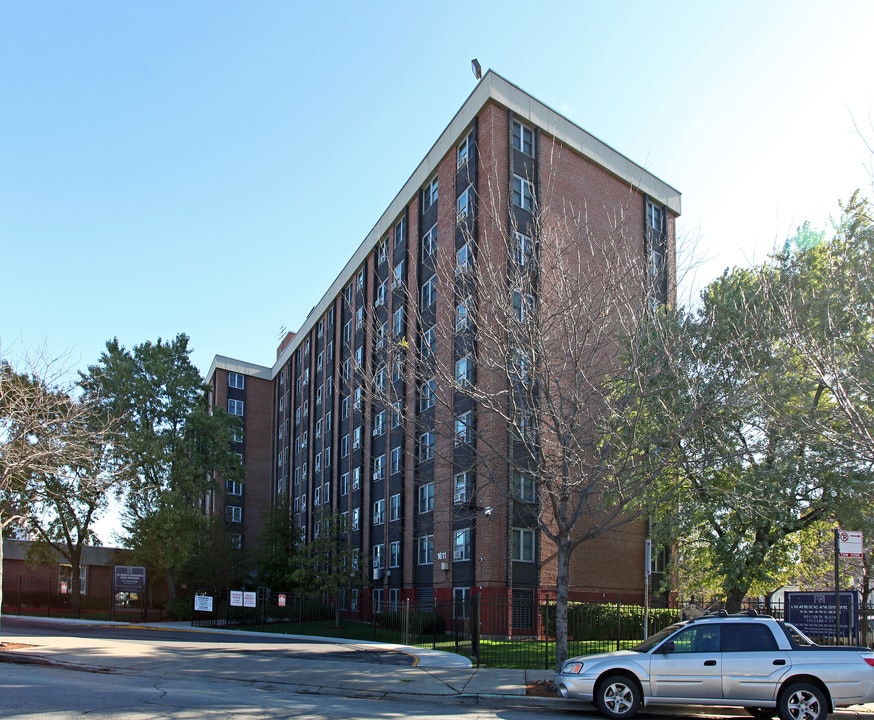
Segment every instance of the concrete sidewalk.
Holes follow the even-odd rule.
[[[282,685],[299,693],[479,704],[488,707],[537,707],[576,711],[597,716],[594,706],[556,697],[527,694],[528,685],[552,679],[552,670],[473,668],[467,658],[440,651],[381,643],[218,629],[193,628],[189,623],[159,623],[136,626],[120,623],[20,618],[26,621],[65,626],[64,635],[42,633],[32,627],[15,628],[15,616],[5,616],[0,635],[0,662],[31,663],[89,672],[134,674],[159,677],[198,677],[212,680]],[[127,631],[139,629],[185,631],[185,639],[107,639],[90,635],[85,627],[76,633],[76,625],[116,626]],[[701,717],[748,717],[741,708],[674,708],[666,707],[647,707],[647,714],[677,714]],[[872,719],[874,705],[841,709],[832,716],[843,720]],[[402,653],[411,657],[409,665],[388,663],[379,653]],[[365,662],[351,656],[365,650],[377,653]]]

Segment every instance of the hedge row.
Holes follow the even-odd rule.
[[[643,638],[644,607],[636,605],[617,605],[570,602],[568,606],[568,635],[571,640],[638,640]],[[651,634],[681,619],[679,609],[650,608],[649,613],[648,629]],[[541,615],[545,625],[551,634],[555,634],[555,606],[552,604],[540,606]]]

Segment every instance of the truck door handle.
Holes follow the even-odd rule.
[[[778,666],[785,665],[787,660],[783,659],[776,659],[773,661],[773,665]]]
[[[706,666],[714,666],[718,663],[717,662],[716,660],[708,660],[704,662],[705,667]]]

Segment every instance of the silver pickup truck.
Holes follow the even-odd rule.
[[[671,704],[741,706],[758,720],[779,716],[783,720],[822,720],[837,707],[874,702],[874,653],[866,647],[817,646],[792,625],[753,613],[729,616],[723,612],[672,625],[632,649],[568,659],[553,680],[563,697],[592,702],[611,720],[630,720],[644,704]]]

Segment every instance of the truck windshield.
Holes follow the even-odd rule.
[[[685,625],[685,623],[677,623],[670,626],[651,636],[635,647],[631,648],[633,651],[640,652],[647,652],[659,644],[668,637],[673,634]]]

